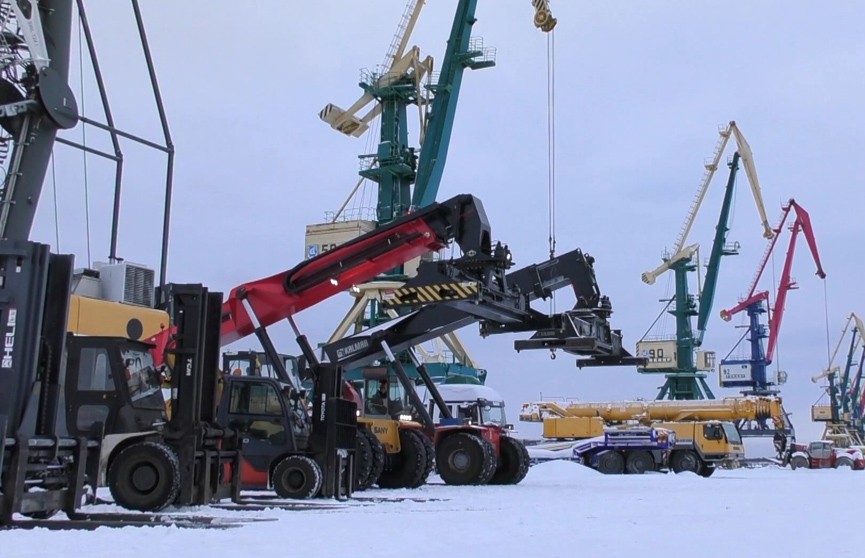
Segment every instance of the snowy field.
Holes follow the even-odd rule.
[[[244,512],[198,508],[194,513],[236,517],[244,516],[274,519],[225,530],[181,529],[176,527],[102,528],[92,531],[21,530],[0,533],[0,555],[4,558],[85,556],[89,558],[162,557],[288,557],[301,556],[424,557],[456,555],[515,557],[572,555],[613,557],[656,556],[744,557],[825,555],[830,549],[833,556],[862,555],[857,543],[847,540],[851,520],[839,522],[833,511],[855,505],[865,486],[865,472],[825,470],[795,471],[773,467],[719,471],[708,480],[689,474],[674,475],[604,476],[570,462],[552,462],[534,466],[520,486],[448,487],[432,476],[431,484],[416,490],[372,490],[357,494],[363,497],[381,496],[394,502],[328,502],[337,508],[297,511],[275,510]]]

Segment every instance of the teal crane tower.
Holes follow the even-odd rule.
[[[409,211],[429,205],[436,200],[446,162],[465,70],[489,68],[495,65],[495,49],[484,46],[481,38],[471,36],[478,0],[461,0],[457,3],[440,70],[434,73],[432,57],[422,57],[418,47],[407,48],[409,38],[424,4],[424,0],[410,0],[406,7],[383,64],[374,70],[361,72],[362,97],[347,110],[329,104],[321,111],[320,118],[345,135],[359,137],[367,131],[375,118],[380,116],[380,130],[376,152],[360,156],[361,166],[358,185],[333,220],[335,224],[365,179],[378,185],[374,219],[361,226],[348,226],[349,234],[385,224]],[[330,337],[329,343],[343,336],[354,326],[355,331],[382,323],[392,318],[379,303],[384,292],[411,277],[417,261],[390,271],[376,281],[355,290],[356,303]],[[431,362],[426,365],[433,377],[449,376],[483,382],[487,371],[476,367],[455,334],[449,334],[443,341],[458,358],[453,362]],[[551,31],[556,25],[547,0],[533,0],[535,26],[545,32]],[[418,108],[418,148],[411,146],[409,139],[409,109],[412,105]],[[358,111],[373,101],[375,106],[363,116],[358,116]],[[315,246],[307,234],[307,248]],[[415,365],[405,362],[410,373]],[[349,379],[354,371],[347,371]]]
[[[774,234],[767,220],[751,151],[735,122],[731,122],[725,127],[721,128],[713,159],[705,165],[706,171],[671,255],[666,257],[658,268],[642,274],[643,283],[653,284],[659,276],[669,270],[673,270],[675,294],[667,303],[658,319],[666,312],[675,318],[675,337],[649,337],[652,327],[637,344],[637,356],[647,358],[647,363],[637,369],[641,373],[664,373],[666,380],[655,399],[677,400],[714,399],[714,395],[706,381],[707,373],[714,369],[714,352],[701,350],[715,296],[723,256],[738,254],[739,243],[727,244],[727,237],[736,179],[740,161],[744,164],[755,201],[762,219],[765,237],[769,238]],[[707,192],[709,185],[731,136],[735,138],[737,149],[728,165],[730,170],[703,283],[697,295],[690,293],[689,274],[696,272],[699,286],[699,244],[684,245]],[[696,332],[691,322],[696,315]]]

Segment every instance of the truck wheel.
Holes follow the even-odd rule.
[[[690,450],[681,450],[674,453],[671,460],[671,465],[674,472],[679,473],[688,471],[699,474],[701,469],[701,462],[696,453]]]
[[[401,449],[393,468],[384,471],[379,475],[378,484],[380,488],[415,488],[421,485],[425,480],[424,473],[427,469],[427,461],[426,448],[421,438],[423,434],[414,430],[401,430],[399,434]]]
[[[440,476],[449,485],[462,485],[481,484],[486,482],[489,468],[495,468],[495,464],[490,462],[490,456],[482,438],[471,433],[465,432],[457,432],[446,437],[439,445],[436,452],[436,466]]]
[[[355,471],[354,488],[357,492],[369,488],[370,484],[369,480],[373,465],[373,452],[371,444],[365,430],[358,429],[356,435],[355,460]]]
[[[622,454],[617,451],[607,451],[599,457],[597,468],[598,471],[604,474],[623,474],[625,471],[625,460]]]
[[[790,460],[791,469],[796,470],[797,468],[801,468],[805,469],[809,468],[809,464],[808,459],[802,456],[795,456]]]
[[[644,474],[644,473],[655,470],[655,462],[650,452],[641,450],[628,452],[626,458],[625,471],[630,474]]]
[[[704,464],[699,474],[701,476],[705,478],[709,478],[715,471],[717,467],[714,465]]]
[[[839,457],[836,461],[834,465],[835,469],[843,468],[847,468],[852,469],[853,467],[853,462],[851,458],[847,457]]]
[[[125,448],[112,460],[107,473],[107,482],[110,492],[116,503],[127,509],[142,511],[158,511],[172,504],[177,498],[180,488],[180,468],[177,456],[171,448],[162,443],[146,441],[136,443]]]
[[[498,485],[513,484],[517,484],[523,480],[527,474],[529,467],[530,458],[527,450],[523,442],[515,438],[508,436],[500,436],[500,452],[501,462],[495,472],[489,483]]]
[[[302,455],[289,455],[280,461],[273,470],[272,481],[274,491],[281,497],[295,499],[308,499],[314,497],[319,493],[323,481],[320,466],[312,459]]]

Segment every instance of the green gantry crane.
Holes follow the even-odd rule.
[[[719,130],[719,138],[713,158],[705,164],[705,173],[671,254],[664,256],[662,264],[655,269],[642,274],[642,282],[652,285],[660,275],[671,269],[674,273],[675,293],[666,303],[654,326],[665,312],[675,316],[676,328],[675,337],[651,336],[652,327],[637,344],[636,355],[647,359],[647,364],[637,370],[642,373],[663,373],[667,378],[656,399],[684,400],[693,399],[715,399],[706,381],[707,373],[715,368],[715,352],[699,350],[703,342],[719,276],[721,257],[738,253],[739,243],[727,244],[726,239],[735,183],[739,162],[743,163],[764,228],[763,237],[770,238],[775,234],[768,223],[750,147],[733,120],[727,125]],[[703,284],[700,289],[699,258],[699,244],[684,245],[687,239],[731,135],[735,139],[737,150],[729,163],[730,172]],[[689,287],[689,275],[697,271],[698,295],[691,294]],[[696,332],[691,321],[697,315]]]

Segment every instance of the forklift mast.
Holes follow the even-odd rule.
[[[82,496],[87,447],[85,440],[68,437],[65,426],[65,416],[57,410],[63,408],[62,389],[64,382],[63,355],[66,336],[65,327],[68,310],[68,294],[72,279],[74,256],[50,254],[50,246],[31,242],[2,239],[0,243],[0,322],[5,340],[0,367],[0,516],[0,525],[10,525],[14,513],[47,515],[61,509],[73,513]]]
[[[219,346],[222,293],[212,292],[199,284],[168,284],[157,293],[167,304],[168,312],[176,329],[167,354],[173,357],[174,366],[171,375],[171,416],[163,434],[164,441],[178,454],[181,481],[177,505],[203,505],[227,497],[236,497],[239,475],[239,445],[235,433],[218,425],[216,416],[219,355]],[[223,475],[230,468],[231,475]]]

